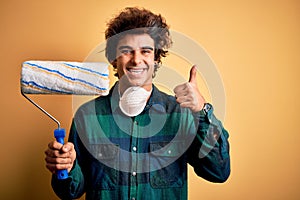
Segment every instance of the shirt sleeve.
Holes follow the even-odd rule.
[[[228,140],[229,134],[224,128],[221,122],[217,119],[213,113],[206,114],[201,111],[197,113],[194,113],[195,121],[197,121],[197,127],[198,125],[196,136],[193,141],[191,145],[187,151],[188,161],[193,167],[196,174],[201,177],[211,182],[216,182],[220,183],[225,182],[228,178],[230,174],[230,165],[229,144]]]
[[[80,166],[76,157],[72,170],[70,171],[68,175],[69,175],[67,179],[61,180],[57,179],[57,177],[55,173],[52,177],[52,179],[51,184],[53,189],[57,196],[61,198],[62,199],[74,199],[78,198],[83,195],[84,191],[84,177]],[[71,129],[69,137],[69,142],[71,142],[74,144],[76,153],[78,158],[79,150],[78,143],[81,143],[80,142],[74,123],[73,123],[71,127]]]

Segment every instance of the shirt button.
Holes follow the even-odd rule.
[[[173,152],[170,150],[168,150],[168,154],[171,154]]]
[[[137,151],[137,147],[134,146],[133,149],[134,153],[135,152]]]
[[[131,200],[135,200],[137,199],[133,197],[132,199],[131,197]]]
[[[136,172],[132,172],[132,175],[135,176],[138,174]]]

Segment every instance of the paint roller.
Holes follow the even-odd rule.
[[[64,144],[64,139],[66,134],[65,129],[60,127],[60,122],[25,94],[56,94],[79,95],[107,95],[109,91],[109,76],[108,64],[103,62],[77,62],[55,61],[27,61],[22,64],[21,81],[21,93],[24,97],[56,123],[58,128],[54,130],[54,136],[59,143]],[[66,179],[68,175],[67,169],[57,171],[57,179]]]

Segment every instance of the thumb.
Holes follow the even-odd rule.
[[[68,152],[72,150],[73,148],[73,144],[69,142],[65,144],[64,144],[62,148],[63,152]]]
[[[189,82],[192,83],[196,83],[196,78],[197,70],[196,65],[193,65],[191,69],[190,70]]]
[[[70,147],[69,146],[65,144],[62,148],[63,153],[64,152],[68,152],[70,149]]]

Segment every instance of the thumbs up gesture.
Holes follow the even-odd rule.
[[[195,65],[190,69],[190,74],[189,81],[180,85],[179,85],[174,88],[174,92],[176,97],[176,101],[180,104],[180,106],[184,108],[188,108],[193,112],[197,112],[201,110],[206,102],[204,98],[201,94],[198,88],[196,79],[197,69]]]

